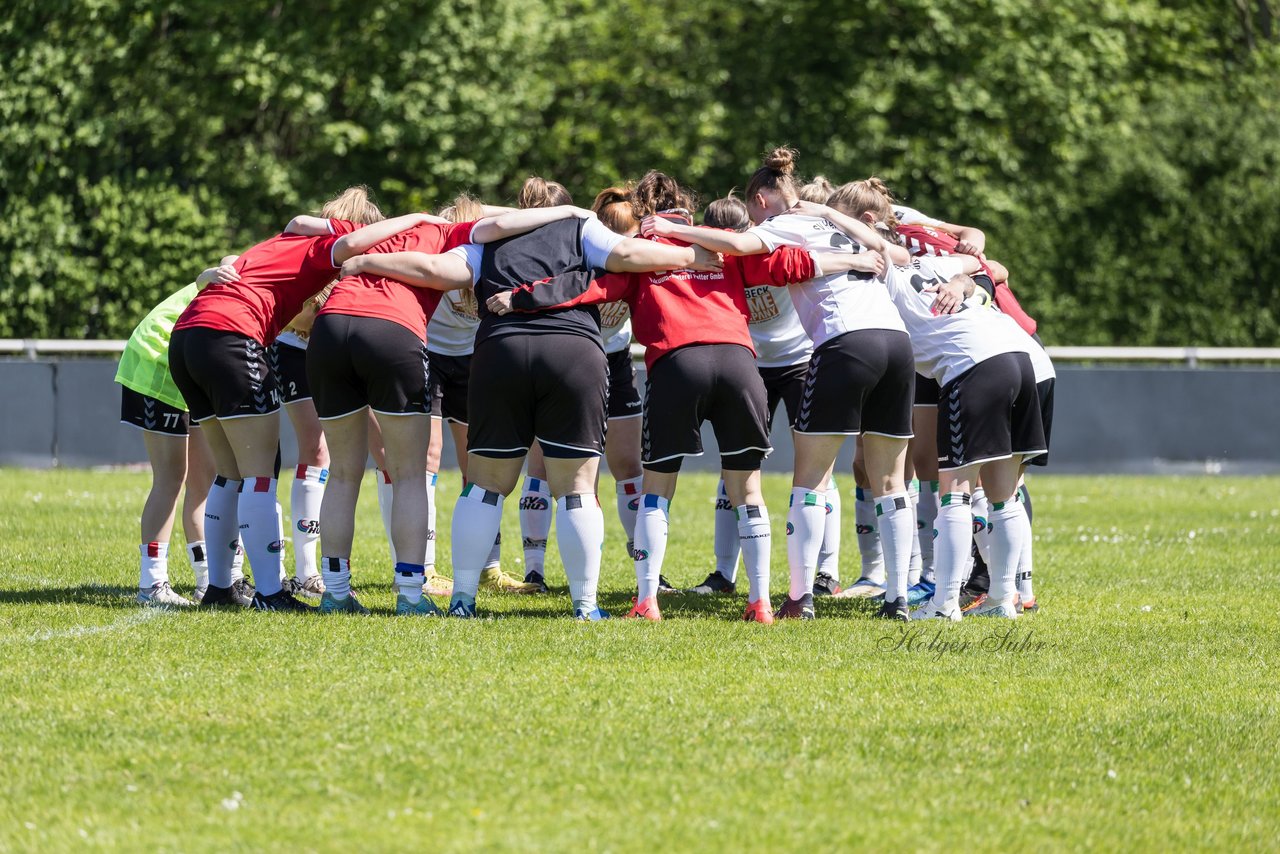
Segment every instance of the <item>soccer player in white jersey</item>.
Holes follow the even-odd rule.
[[[964,288],[964,298],[971,298],[977,288],[967,274],[980,271],[980,261],[973,256],[919,257],[906,267],[888,263],[883,279],[910,333],[917,369],[940,384],[938,446],[941,504],[937,521],[936,562],[937,586],[934,596],[913,615],[914,619],[960,620],[959,594],[972,537],[970,503],[973,488],[980,473],[991,502],[991,588],[989,602],[970,613],[977,616],[1015,618],[1016,570],[1029,528],[1024,510],[1014,499],[1022,463],[1047,451],[1031,349],[1039,347],[1006,315],[966,305],[954,314],[937,313],[935,291],[943,286]]]
[[[788,289],[759,284],[745,288],[750,314],[748,326],[757,355],[756,364],[766,390],[770,430],[779,402],[785,407],[789,426],[794,427],[798,415],[813,346],[796,313]],[[722,480],[719,485],[715,512],[714,545],[716,567],[692,592],[701,594],[734,593],[740,546],[736,517]],[[814,589],[815,597],[839,593],[840,495],[834,480],[829,477],[826,494],[826,518]],[[746,204],[731,194],[709,204],[704,214],[704,226],[744,232],[752,225]],[[831,186],[821,179],[827,189],[819,190],[824,201]]]
[[[934,591],[934,528],[938,511],[939,487],[936,448],[938,387],[932,378],[917,374],[913,418],[914,437],[910,444],[910,462],[919,490],[911,489],[917,505],[918,558],[913,555],[908,603],[914,607],[931,597]],[[940,220],[897,202],[881,178],[873,177],[841,186],[841,210],[871,226],[885,225],[893,235],[897,225],[927,227],[944,233],[954,240],[953,252],[981,256],[985,247],[985,233],[976,227],[954,224]],[[881,559],[873,509],[860,496],[855,505],[858,525],[858,542],[863,558],[863,577],[846,592],[861,593],[864,580],[876,580],[882,571],[875,568]],[[907,249],[912,255],[926,254],[921,247],[908,242]],[[859,494],[863,491],[864,478],[859,476]]]
[[[796,455],[788,527],[788,560],[791,577],[789,597],[777,617],[813,619],[813,588],[825,524],[828,475],[845,437],[863,435],[868,467],[884,538],[888,591],[879,616],[902,620],[907,619],[906,586],[915,520],[904,481],[907,441],[910,437],[914,370],[910,340],[882,282],[874,276],[884,265],[828,219],[788,213],[799,202],[793,178],[795,151],[782,147],[771,152],[746,186],[746,203],[755,226],[744,233],[665,226],[666,235],[696,242],[712,250],[737,255],[769,252],[784,244],[809,249],[838,250],[868,255],[866,267],[789,286],[794,307],[814,346],[794,433]],[[907,261],[905,249],[888,245],[870,229],[853,222],[864,232],[865,242]]]
[[[281,398],[297,440],[298,459],[291,491],[290,524],[295,570],[294,577],[284,579],[281,585],[295,595],[318,600],[325,590],[317,559],[317,549],[320,539],[320,509],[328,476],[329,455],[320,420],[317,415],[306,375],[306,353],[311,325],[331,288],[327,288],[306,303],[303,309],[280,334],[267,352],[269,363],[278,376],[281,388]]]

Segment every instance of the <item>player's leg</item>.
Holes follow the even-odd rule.
[[[354,411],[323,420],[329,454],[329,475],[319,517],[321,537],[322,567],[325,590],[321,600],[322,613],[363,613],[363,609],[353,595],[350,561],[355,532],[355,517],[359,494],[366,467],[369,419],[366,408],[362,406]],[[326,391],[319,391],[327,413],[329,402]]]
[[[209,577],[205,522],[208,497],[216,474],[214,460],[203,430],[192,425],[187,438],[187,473],[182,512],[183,529],[189,559],[195,578],[195,602],[200,602],[209,583]]]
[[[548,481],[541,447],[535,443],[530,450],[526,463],[528,475],[525,479],[519,503],[519,517],[525,566],[525,581],[538,587],[539,591],[545,590],[545,562],[554,509],[550,485]]]
[[[643,474],[641,465],[642,401],[635,383],[635,373],[629,348],[607,355],[608,375],[607,428],[605,453],[609,469],[615,481],[617,513],[625,534],[626,552],[630,559],[634,548],[634,534]]]
[[[141,515],[140,576],[137,600],[141,605],[189,607],[192,603],[172,590],[168,575],[168,555],[177,501],[185,479],[187,462],[186,436],[144,431],[143,438],[152,473],[152,483]]]
[[[857,440],[853,468],[855,483],[855,524],[861,567],[859,578],[844,590],[845,595],[857,598],[871,598],[881,595],[884,589],[885,571],[883,549],[876,521],[874,497],[865,464],[866,451],[861,435]]]
[[[935,522],[938,512],[939,493],[937,447],[937,383],[930,378],[917,375],[915,403],[913,410],[913,426],[914,438],[911,443],[911,456],[920,492],[917,507],[917,528],[921,554],[921,575],[913,580],[908,592],[908,602],[912,605],[918,604],[932,595],[934,587],[934,558]]]
[[[329,474],[329,454],[323,430],[308,388],[302,388],[294,377],[285,384],[307,396],[296,395],[294,400],[285,404],[285,409],[297,438],[298,463],[291,489],[290,517],[295,569],[290,589],[296,594],[317,598],[325,591],[319,571],[317,552],[320,539],[319,514]],[[297,350],[286,346],[283,350]]]

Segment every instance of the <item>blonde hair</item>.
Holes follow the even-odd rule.
[[[751,226],[751,222],[748,210],[744,202],[736,197],[732,190],[726,197],[709,202],[703,217],[703,224],[710,227],[727,229],[739,232],[745,231]]]
[[[533,208],[540,208],[572,204],[572,198],[565,187],[558,182],[547,180],[538,176],[531,176],[524,183],[517,197],[517,207],[522,209]]]
[[[370,197],[369,187],[362,185],[356,185],[348,188],[335,197],[326,202],[321,209],[320,215],[325,218],[340,219],[365,225],[376,223],[386,218]]]
[[[764,159],[762,166],[753,173],[747,184],[745,195],[748,200],[752,199],[763,190],[774,190],[779,192],[787,202],[798,197],[795,182],[795,161],[798,154],[793,148],[783,146],[773,149]]]
[[[892,206],[894,198],[891,192],[882,180],[874,176],[865,180],[850,182],[840,186],[832,193],[827,202],[832,207],[854,218],[861,218],[864,213],[871,212],[879,225],[880,223],[891,233],[895,235],[900,224],[895,215]]]
[[[615,233],[627,235],[634,234],[639,228],[639,219],[634,209],[632,199],[632,190],[630,186],[621,187],[613,186],[600,191],[595,198],[592,208],[603,224]]]
[[[484,211],[482,202],[474,197],[466,193],[460,193],[451,204],[441,209],[438,215],[455,223],[476,221],[484,217]]]
[[[826,204],[835,189],[831,183],[825,176],[817,175],[797,190],[798,197],[804,201],[822,204]]]

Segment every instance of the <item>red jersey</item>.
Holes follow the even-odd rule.
[[[916,224],[907,226],[900,226],[898,230],[899,235],[904,238],[906,247],[912,256],[954,254],[958,241],[954,236],[927,225]],[[1038,323],[1023,310],[1007,282],[996,282],[985,262],[982,265],[982,270],[992,281],[994,288],[993,301],[998,309],[1009,316],[1029,335],[1035,335]]]
[[[432,288],[410,286],[393,279],[364,274],[340,279],[319,314],[338,314],[375,318],[395,322],[412,331],[425,342],[427,323],[442,298],[442,292]],[[367,254],[381,254],[410,251],[432,254],[440,254],[470,242],[474,222],[449,225],[423,223],[398,233],[370,249]]]
[[[631,308],[633,334],[646,348],[645,361],[648,368],[669,352],[693,344],[738,344],[755,353],[748,327],[750,312],[744,291],[747,286],[766,285],[783,286],[812,279],[817,273],[810,252],[783,246],[769,254],[725,257],[723,270],[715,272],[678,271],[645,273],[610,273],[584,285],[573,277],[556,278],[514,289],[511,303],[519,311],[623,301]],[[651,237],[654,241],[682,247],[690,244],[674,239]]]
[[[324,288],[337,275],[331,249],[338,238],[359,228],[358,224],[344,220],[330,219],[330,235],[315,237],[282,233],[252,247],[239,257],[234,265],[241,278],[240,282],[211,285],[199,292],[176,322],[174,330],[198,327],[238,333],[252,338],[265,346],[273,342],[278,334],[299,312],[306,301]]]

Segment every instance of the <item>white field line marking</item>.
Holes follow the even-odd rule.
[[[148,607],[120,618],[111,623],[100,625],[79,626],[61,630],[46,630],[32,634],[24,638],[14,638],[13,641],[35,643],[51,640],[75,638],[119,631],[144,623],[159,617],[168,616],[169,612],[161,609]]]

